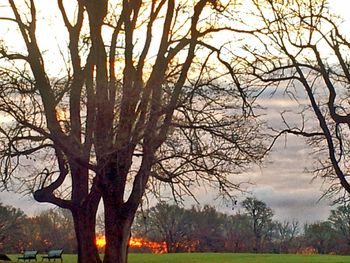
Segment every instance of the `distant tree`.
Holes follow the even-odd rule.
[[[194,206],[190,209],[185,209],[175,205],[171,205],[164,203],[159,203],[154,207],[138,213],[133,228],[133,234],[160,242],[165,241],[167,245],[168,252],[209,251],[226,251],[225,243],[227,239],[227,235],[228,217],[224,214],[218,212],[214,207],[207,205],[203,207],[198,206]]]
[[[186,251],[186,244],[188,241],[189,227],[190,221],[188,217],[188,214],[185,209],[180,207],[177,205],[171,205],[160,201],[156,206],[146,210],[144,213],[138,213],[135,221],[135,225],[133,228],[133,232],[138,236],[145,237],[151,240],[161,242],[166,242],[167,250],[170,253]]]
[[[26,219],[26,216],[23,211],[20,210],[11,206],[7,206],[0,203],[0,247],[1,251],[10,252],[17,252],[22,248],[22,244],[24,243],[22,238],[23,234],[23,225]]]
[[[249,85],[241,85],[244,74],[240,75],[240,68],[232,59],[229,42],[236,46],[235,34],[248,32],[234,27],[236,1],[205,0],[187,1],[163,0],[159,1],[123,0],[84,0],[70,1],[56,0],[57,5],[50,3],[51,17],[40,4],[48,1],[31,0],[25,1],[8,0],[2,2],[1,28],[10,28],[12,34],[2,34],[0,42],[0,114],[9,120],[0,130],[0,161],[2,182],[10,182],[13,177],[22,182],[39,202],[48,202],[70,210],[73,215],[78,247],[78,263],[101,262],[95,243],[96,212],[102,198],[104,207],[106,244],[104,263],[123,263],[127,261],[128,241],[135,214],[145,192],[156,189],[160,183],[169,185],[174,195],[191,194],[192,189],[198,182],[215,187],[220,194],[227,194],[240,187],[228,178],[252,162],[259,161],[266,150],[258,132],[259,125],[252,111]],[[41,32],[50,19],[57,29],[47,32]],[[42,41],[50,44],[46,51]],[[30,160],[42,160],[33,165]],[[13,34],[19,46],[14,45]],[[222,39],[223,34],[233,36]]]
[[[257,199],[253,197],[248,197],[242,201],[242,205],[246,212],[246,213],[250,218],[250,226],[254,234],[255,239],[254,246],[254,251],[259,252],[261,248],[262,241],[267,238],[271,227],[273,212],[264,202]]]
[[[284,253],[290,252],[291,251],[295,252],[297,248],[293,246],[293,242],[296,238],[300,232],[300,226],[298,221],[294,220],[290,222],[288,221],[279,222],[275,222],[275,226],[277,233],[275,242],[276,241],[278,245],[278,251]]]
[[[44,211],[44,214],[39,215],[28,218],[26,226],[24,233],[29,241],[26,245],[25,249],[30,250],[47,251],[54,246],[54,242],[57,236],[57,232],[50,219]]]
[[[99,235],[104,234],[104,228],[105,230],[104,226],[105,224],[104,221],[105,223],[104,215],[105,214],[101,213],[97,215],[96,222],[96,230]],[[137,216],[138,212],[137,214],[136,212],[136,218]]]
[[[346,251],[349,252],[350,246],[350,204],[346,203],[337,207],[336,209],[331,210],[331,213],[328,219],[332,226],[336,232],[341,238],[343,241],[341,242],[346,244]]]
[[[306,224],[304,227],[304,233],[305,243],[309,246],[316,248],[319,254],[323,254],[327,253],[334,252],[333,250],[336,249],[339,240],[337,240],[336,235],[330,223],[325,221],[323,222],[318,222],[311,224]]]
[[[77,251],[76,240],[74,230],[74,224],[73,219],[71,214],[68,210],[60,209],[51,209],[41,213],[38,217],[42,219],[40,220],[46,219],[49,223],[50,227],[46,229],[41,226],[41,235],[45,236],[49,240],[52,245],[51,247],[47,247],[47,249],[52,249],[58,247],[64,249],[64,251],[72,253],[76,253]],[[52,231],[51,233],[48,231]]]
[[[233,252],[250,252],[253,248],[252,244],[254,243],[254,234],[251,227],[251,222],[250,217],[246,214],[239,214],[241,213],[235,215],[231,215],[226,218],[226,222],[224,226],[224,230],[226,239],[225,246],[226,250]]]
[[[26,236],[27,241],[25,249],[33,249],[41,251],[47,251],[54,248],[61,248],[70,253],[76,252],[76,241],[74,233],[74,226],[72,218],[70,214],[65,211],[61,209],[51,209],[42,212],[38,215],[31,217],[27,218],[24,227],[22,235]]]
[[[191,220],[191,232],[192,240],[200,241],[199,242],[197,251],[213,251],[215,252],[224,251],[225,247],[225,235],[224,231],[226,216],[215,209],[215,207],[209,205],[205,205],[202,207],[196,206],[192,207],[189,211]]]

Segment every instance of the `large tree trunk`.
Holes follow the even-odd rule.
[[[96,219],[95,218],[96,213],[95,213],[87,208],[78,208],[80,210],[72,212],[74,221],[78,250],[78,263],[101,263],[101,259],[99,257],[98,250],[96,246],[95,223]]]
[[[104,263],[127,263],[128,249],[129,245],[129,241],[131,234],[131,225],[134,217],[135,211],[124,211],[121,209],[116,208],[115,204],[111,197],[104,197],[105,217],[105,231],[106,243],[105,252]]]

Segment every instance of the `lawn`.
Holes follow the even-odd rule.
[[[214,262],[223,263],[290,263],[294,262],[301,263],[346,263],[350,262],[350,256],[317,255],[288,255],[266,254],[241,254],[219,253],[194,253],[190,254],[186,253],[187,254],[169,254],[153,255],[131,254],[130,257],[130,263],[183,263],[181,262],[190,263],[210,263]]]
[[[221,253],[181,253],[177,254],[129,254],[129,263],[216,263],[214,262],[223,263],[290,263],[294,262],[299,263],[346,263],[350,262],[350,256],[320,255],[294,255],[290,254],[288,255],[280,254],[282,255],[274,254],[243,254]],[[63,257],[63,263],[76,263],[76,255],[69,255],[65,254]],[[13,261],[17,261],[17,255],[9,255]],[[41,256],[39,255],[37,260],[41,261]]]

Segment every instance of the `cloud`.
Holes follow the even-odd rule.
[[[234,175],[235,182],[245,182],[249,181],[253,183],[247,189],[259,199],[267,203],[275,212],[275,218],[282,221],[296,219],[302,222],[310,222],[327,219],[329,213],[330,207],[327,200],[318,201],[322,195],[321,188],[323,182],[320,178],[312,181],[313,175],[305,172],[305,168],[312,168],[313,164],[312,150],[306,144],[303,138],[288,135],[280,138],[274,146],[273,150],[265,161],[262,167],[256,167],[238,175]],[[31,196],[22,197],[19,195],[11,193],[1,193],[0,198],[3,203],[15,206],[20,208],[30,215],[37,213],[44,209],[53,207],[48,204],[40,204],[34,201]],[[207,204],[215,205],[219,211],[231,213],[235,213],[242,208],[236,207],[232,211],[232,205],[224,204],[216,199],[216,191],[212,189],[201,187],[194,190],[195,195],[202,205]],[[281,120],[279,112],[296,105],[289,100],[285,103],[283,98],[280,97],[275,99],[270,99],[265,103],[269,108],[264,117],[271,124],[275,127],[281,127]],[[292,114],[288,116],[290,122],[298,122],[301,118],[296,114]],[[187,208],[196,203],[190,198],[186,198],[186,203]],[[240,201],[247,196],[237,192]],[[154,200],[151,205],[155,204],[157,200]]]
[[[317,179],[312,182],[313,175],[304,171],[306,167],[311,168],[313,160],[310,154],[311,150],[308,148],[303,139],[293,136],[288,136],[286,143],[282,138],[277,142],[276,146],[262,167],[257,167],[242,174],[233,176],[236,182],[250,181],[254,184],[248,186],[248,190],[259,199],[263,201],[275,211],[275,218],[282,221],[296,219],[303,223],[323,220],[327,219],[329,213],[330,207],[327,200],[318,201],[322,194],[320,190],[322,183],[322,179]],[[47,204],[40,204],[34,201],[30,196],[24,197],[12,194],[1,194],[0,197],[4,202],[13,205],[22,209],[27,213],[32,215],[51,206]],[[194,190],[194,193],[202,205],[207,204],[215,205],[218,210],[232,214],[237,212],[241,207],[235,207],[232,211],[232,205],[223,203],[216,199],[216,191],[209,188],[200,187]],[[186,198],[185,206],[189,207],[196,203],[190,198]],[[244,199],[247,195],[241,193],[237,193],[240,201]],[[156,200],[151,205],[155,204]]]
[[[55,206],[51,204],[45,203],[40,203],[36,202],[32,196],[28,196],[28,195],[24,196],[16,193],[5,192],[1,192],[0,195],[0,202],[4,204],[5,205],[9,205],[22,210],[26,214],[29,216],[32,216],[37,214],[44,210],[52,208],[56,207]]]
[[[312,189],[290,189],[290,191],[287,191],[272,187],[273,186],[261,186],[263,187],[258,187],[253,190],[254,195],[259,199],[264,200],[265,203],[274,210],[275,214],[275,218],[281,221],[287,220],[288,221],[295,219],[303,223],[325,220],[328,218],[330,208],[328,200],[319,200],[321,192],[316,191],[310,187]]]

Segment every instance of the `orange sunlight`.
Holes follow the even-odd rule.
[[[146,248],[151,249],[149,250],[153,253],[159,254],[157,253],[166,253],[167,251],[166,243],[164,242],[161,243],[149,241],[142,238],[132,238],[129,240],[129,244],[130,248]],[[98,236],[96,239],[96,244],[99,250],[100,249],[104,249],[106,242],[105,236]]]
[[[96,242],[95,240],[96,246],[99,248],[97,249],[101,249],[105,247],[106,243],[105,237],[103,236],[100,236],[96,237]]]

